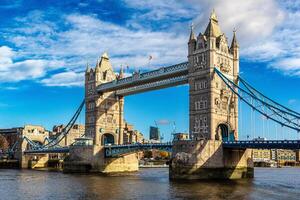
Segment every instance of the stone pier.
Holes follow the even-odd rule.
[[[89,146],[72,146],[70,149],[70,155],[64,162],[64,173],[88,173],[90,172],[107,174],[112,173],[133,172],[138,171],[138,161],[137,154],[135,153],[127,155],[117,158],[104,158],[104,147],[99,145],[93,145]]]
[[[200,140],[198,141],[176,141],[173,146],[172,160],[170,166],[170,178],[173,179],[232,179],[249,178],[253,178],[254,169],[250,149],[244,150],[235,150],[223,149],[221,141],[211,140]]]

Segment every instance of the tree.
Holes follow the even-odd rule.
[[[2,135],[0,135],[0,149],[3,151],[7,151],[9,148],[9,144],[6,138]]]
[[[166,151],[160,151],[160,157],[164,159],[168,158],[169,157],[169,153]]]

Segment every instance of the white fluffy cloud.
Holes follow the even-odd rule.
[[[48,69],[53,69],[59,66],[60,65],[57,65],[62,63],[58,61],[48,60],[37,59],[35,60],[30,59],[21,61],[14,62],[13,58],[17,53],[10,48],[6,46],[1,46],[0,49],[0,82],[15,82],[23,80],[32,79],[43,77],[46,73]]]
[[[72,71],[67,71],[69,72],[65,72],[59,73],[54,75],[49,78],[44,78],[46,79],[41,80],[41,84],[42,83],[47,86],[82,86],[84,82],[84,73],[76,73]]]
[[[241,58],[255,62],[260,61],[269,63],[268,66],[272,68],[280,71],[285,74],[299,76],[300,74],[299,64],[300,54],[300,47],[297,42],[300,41],[300,3],[292,0],[277,1],[275,0],[255,0],[251,1],[231,0],[188,0],[186,5],[181,2],[170,2],[161,1],[157,5],[150,1],[133,1],[128,1],[129,5],[141,10],[149,10],[143,15],[153,16],[148,18],[157,20],[154,13],[157,9],[160,13],[160,16],[164,16],[169,17],[168,13],[176,13],[177,8],[181,14],[181,17],[192,17],[191,21],[196,25],[196,30],[203,32],[207,24],[208,17],[213,9],[216,10],[222,30],[225,32],[230,42],[232,34],[232,30],[236,27],[241,50]],[[191,13],[182,12],[182,9],[191,10]],[[180,15],[174,15],[172,20],[176,20]],[[183,33],[183,29],[177,29]],[[199,12],[195,15],[195,10]]]
[[[188,27],[192,20],[197,25],[196,31],[204,31],[207,24],[210,12],[214,7],[217,12],[222,29],[231,41],[232,31],[236,27],[241,50],[242,58],[255,61],[268,61],[270,67],[290,75],[300,75],[300,48],[298,44],[300,37],[300,27],[298,23],[300,19],[299,5],[295,4],[289,0],[284,3],[273,0],[257,0],[253,1],[225,0],[221,1],[215,0],[159,1],[124,0],[126,6],[136,11],[127,21],[124,26],[101,20],[95,14],[85,15],[77,13],[62,16],[54,21],[50,21],[45,17],[46,13],[39,11],[32,11],[25,17],[15,19],[16,26],[13,30],[4,32],[4,38],[15,46],[16,52],[6,46],[0,47],[0,82],[16,81],[30,79],[37,79],[41,83],[48,86],[76,86],[81,85],[83,80],[78,77],[83,73],[87,62],[93,65],[104,51],[108,51],[114,67],[118,68],[122,65],[128,65],[132,68],[151,68],[158,66],[172,64],[186,60],[187,50]],[[63,73],[54,74],[49,77],[48,72],[54,69],[63,69]],[[149,65],[148,58],[150,54],[154,58]],[[12,72],[16,75],[11,76]],[[64,28],[60,29],[62,24]]]

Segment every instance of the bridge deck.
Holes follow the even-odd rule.
[[[116,157],[130,153],[136,152],[144,150],[158,149],[166,151],[171,151],[172,147],[172,143],[168,142],[169,143],[149,143],[141,144],[141,143],[122,145],[109,145],[105,146],[105,157]]]
[[[223,142],[223,146],[224,148],[239,149],[248,149],[246,148],[253,149],[289,149],[293,150],[300,149],[300,140],[266,140],[264,141],[229,141]]]
[[[256,141],[252,141],[227,141],[223,142],[223,148],[230,149],[248,149],[246,148],[253,149],[289,149],[293,150],[300,149],[300,140],[276,140]],[[172,151],[172,142],[166,143],[147,143],[143,144],[139,143],[135,144],[117,145],[109,145],[105,146],[105,157],[116,157],[127,154],[144,150],[158,149],[166,151]],[[69,153],[69,147],[56,147],[58,148],[40,149],[30,150],[24,151],[24,154],[36,154],[59,153]]]
[[[28,150],[24,151],[24,154],[46,154],[50,153],[48,154],[53,153],[67,153],[69,152],[69,148],[68,146],[66,147],[51,148],[47,149],[36,149]]]

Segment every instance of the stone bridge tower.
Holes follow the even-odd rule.
[[[138,171],[138,160],[136,154],[131,154],[116,158],[106,158],[104,153],[105,149],[104,144],[123,144],[123,133],[125,126],[124,118],[123,117],[124,97],[117,96],[114,91],[101,94],[98,93],[96,88],[101,84],[105,84],[106,82],[110,82],[123,77],[122,69],[117,76],[113,71],[112,66],[109,60],[107,53],[104,53],[94,68],[87,67],[85,75],[85,101],[86,105],[85,136],[93,139],[93,145],[71,145],[68,160],[64,162],[64,172],[94,172],[109,173]]]
[[[108,92],[101,95],[97,93],[96,89],[98,85],[108,82],[112,81],[118,78],[113,71],[112,66],[109,60],[107,53],[104,53],[98,61],[95,68],[90,68],[88,65],[85,74],[85,98],[86,112],[85,135],[94,139],[94,145],[104,145],[104,143],[121,144],[123,143],[123,134],[122,132],[124,127],[123,112],[124,99],[115,95],[114,92]]]
[[[234,149],[234,150],[223,148],[222,141],[235,140],[238,136],[238,99],[226,86],[214,71],[215,67],[236,83],[239,71],[239,48],[234,31],[230,48],[227,39],[220,29],[217,17],[214,10],[210,17],[209,22],[204,34],[200,33],[196,38],[192,28],[188,44],[189,75],[190,95],[190,135],[193,140],[173,142],[172,159],[170,167],[170,177],[176,179],[228,179],[251,178],[254,172],[252,158],[250,149]]]
[[[210,17],[209,22],[205,31],[203,34],[201,33],[196,37],[192,27],[188,44],[189,75],[190,95],[190,128],[191,138],[198,140],[200,139],[219,140],[233,140],[238,138],[238,99],[226,86],[214,71],[214,67],[218,68],[223,73],[236,82],[239,71],[239,48],[234,31],[232,42],[230,48],[225,34],[221,32],[215,12],[213,11]]]

